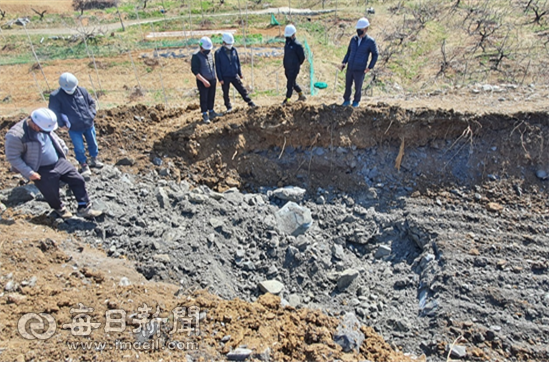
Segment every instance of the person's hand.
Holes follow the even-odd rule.
[[[61,130],[68,131],[69,129],[69,127],[65,126],[63,126],[62,128],[61,126]]]
[[[370,72],[371,69],[367,68],[366,68],[364,72],[366,75],[369,71]]]
[[[212,85],[206,80],[204,80],[203,83],[206,88],[208,88]]]
[[[244,79],[242,75],[240,75],[240,79]]]
[[[222,79],[220,82],[220,85],[224,85],[224,81]]]
[[[344,70],[346,65],[345,64],[341,64],[340,69],[342,72]]]
[[[33,172],[29,177],[30,180],[33,181],[40,180],[41,178],[40,174],[35,172]]]

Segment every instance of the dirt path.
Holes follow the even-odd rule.
[[[270,8],[262,10],[256,10],[250,11],[247,13],[251,15],[280,14],[309,15],[316,15],[330,13],[336,11],[331,9],[321,10],[298,9],[283,7],[281,8]],[[71,35],[81,33],[76,29],[72,29],[65,27],[61,28],[44,28],[28,29],[28,33],[32,35]],[[157,22],[184,19],[188,19],[188,15],[183,16],[162,18],[155,18],[140,20],[123,21],[126,27],[142,24],[157,23]],[[84,27],[86,31],[95,28],[107,33],[121,28],[120,23],[117,21],[112,23],[93,27]],[[17,28],[11,29],[3,29],[2,33],[7,36],[14,35],[24,35],[26,34],[24,29],[17,29],[20,27],[15,25]],[[206,15],[209,17],[215,17],[236,16],[240,15],[240,12],[231,12],[227,13],[216,13]],[[192,18],[202,18],[202,15],[192,15]]]

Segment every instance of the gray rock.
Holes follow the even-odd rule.
[[[226,343],[226,342],[230,341],[231,337],[231,335],[225,335],[221,340],[222,343]]]
[[[8,292],[15,291],[17,289],[17,285],[15,281],[11,280],[7,282],[4,288],[4,290]]]
[[[267,280],[260,283],[259,284],[259,288],[265,293],[272,293],[270,294],[278,295],[284,288],[284,284],[276,280]]]
[[[464,346],[454,345],[451,350],[451,356],[457,358],[462,358],[466,357],[467,353],[467,348]]]
[[[288,299],[289,305],[293,307],[296,307],[300,305],[301,303],[301,299],[299,295],[295,294],[291,294]]]
[[[126,287],[126,286],[130,286],[131,284],[131,283],[128,278],[124,277],[122,277],[119,282],[119,286]]]
[[[160,208],[165,209],[163,208],[168,208],[170,207],[170,203],[168,195],[164,189],[165,188],[159,187],[156,190],[156,197],[159,203],[160,207]]]
[[[311,211],[307,208],[300,206],[294,202],[289,202],[274,214],[275,216],[278,228],[283,232],[289,235],[297,236],[306,232],[312,224],[313,220],[311,215]]]
[[[168,168],[164,168],[159,171],[159,175],[165,177],[169,176],[171,174],[171,170]]]
[[[161,166],[163,162],[161,161],[163,160],[158,157],[155,157],[152,161],[153,164],[157,166]]]
[[[365,338],[364,334],[360,329],[360,322],[353,313],[347,312],[339,325],[335,334],[334,335],[334,342],[342,347],[344,352],[350,352],[354,350],[358,352]]]
[[[375,256],[376,259],[380,259],[384,257],[388,256],[391,254],[392,250],[389,246],[384,245],[380,245],[376,251],[374,256]]]
[[[347,288],[359,275],[359,271],[355,269],[346,269],[339,277],[337,283],[337,287],[339,291],[341,291]]]
[[[546,171],[542,170],[538,170],[536,173],[536,175],[539,179],[544,180],[548,178],[548,175]]]
[[[0,203],[0,214],[4,212],[7,208],[3,203]]]
[[[227,355],[227,359],[231,361],[243,361],[247,359],[252,353],[253,351],[249,349],[243,348],[236,348],[228,353]]]
[[[272,192],[272,196],[276,197],[283,200],[289,201],[298,202],[302,201],[305,195],[306,191],[305,189],[299,187],[287,186],[289,187],[278,188]]]
[[[129,157],[125,157],[118,160],[115,165],[122,166],[132,166],[135,164],[135,160],[133,158]]]
[[[207,198],[208,197],[202,194],[196,193],[191,192],[190,194],[189,192],[188,200],[191,202],[196,204],[200,204],[206,202]]]
[[[170,256],[167,254],[157,254],[153,256],[153,260],[163,263],[167,263],[171,262]]]
[[[223,221],[219,219],[215,218],[210,218],[209,223],[210,221],[210,225],[215,229],[220,228],[223,226]]]
[[[260,353],[257,354],[257,357],[260,361],[265,362],[269,362],[270,360],[271,351],[270,347],[268,347]]]
[[[335,244],[332,248],[332,253],[335,258],[339,260],[343,260],[345,257],[345,253],[343,247],[340,245]]]
[[[22,204],[35,199],[41,194],[37,187],[33,184],[29,184],[23,186],[17,187],[10,190],[7,195],[7,200],[4,202],[9,205],[17,205]]]

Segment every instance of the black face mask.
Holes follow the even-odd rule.
[[[203,50],[204,55],[209,55],[211,51],[212,50]]]
[[[360,37],[366,32],[362,29],[358,29],[357,32],[358,36]]]
[[[291,37],[286,37],[286,43],[288,43],[292,41],[294,39]]]

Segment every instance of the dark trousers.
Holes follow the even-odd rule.
[[[60,199],[59,186],[59,182],[60,180],[68,184],[69,187],[75,196],[79,206],[83,206],[89,204],[89,198],[85,186],[85,180],[78,172],[74,166],[64,158],[60,158],[56,164],[40,167],[37,172],[41,175],[41,179],[33,182],[40,191],[51,208],[56,209],[60,209],[64,206]]]
[[[354,98],[353,102],[359,103],[361,99],[363,82],[364,82],[365,75],[364,71],[351,71],[347,70],[346,75],[346,80],[344,98],[345,101],[350,101],[351,94],[352,90],[352,85],[354,81],[355,84],[355,91]]]
[[[298,85],[296,80],[298,75],[298,73],[289,73],[285,73],[287,80],[287,89],[286,98],[291,98],[293,91],[294,90],[299,93],[303,92],[302,91],[301,87]]]
[[[201,81],[197,80],[197,86],[199,90],[200,100],[200,104],[201,112],[204,113],[210,111],[214,109],[215,98],[216,88],[216,80],[208,80],[211,86],[207,88]]]
[[[232,78],[224,78],[222,87],[224,102],[227,109],[231,108],[230,96],[229,93],[231,84],[233,85],[242,97],[245,102],[249,104],[252,101],[240,78],[236,77]]]

